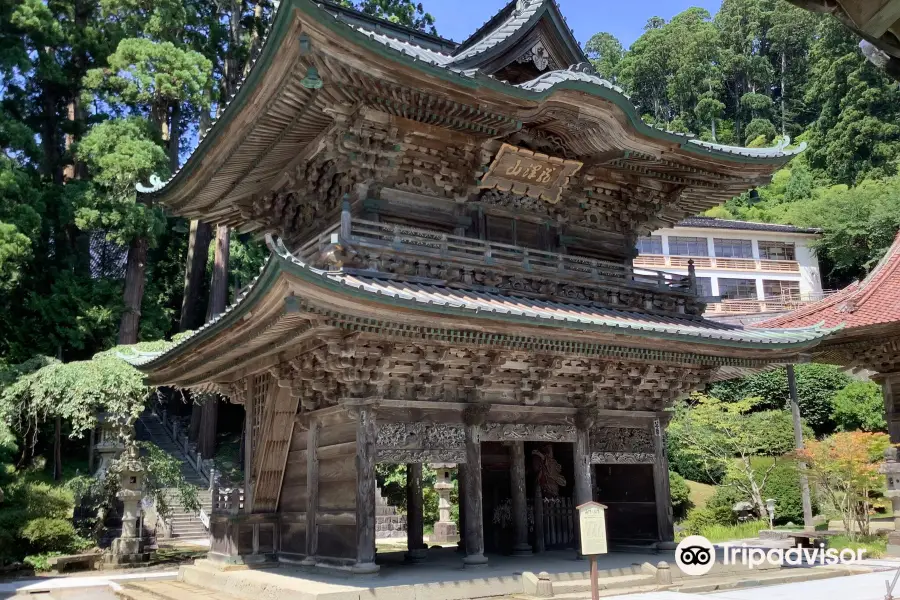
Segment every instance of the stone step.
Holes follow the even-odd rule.
[[[655,576],[647,574],[628,574],[615,576],[604,576],[598,577],[598,586],[600,590],[618,589],[649,585],[653,585],[657,582]],[[553,581],[553,587],[554,597],[579,597],[586,592],[590,597],[591,585],[590,578],[566,581]]]
[[[211,600],[237,600],[238,597],[219,591],[208,589],[178,581],[158,581],[156,582],[142,582],[126,584],[117,594],[120,598],[131,600],[188,600],[196,598],[207,598]]]

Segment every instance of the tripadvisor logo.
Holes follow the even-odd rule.
[[[685,538],[676,546],[675,557],[676,564],[685,575],[698,576],[707,574],[712,568],[715,562],[715,547],[706,537],[694,535]]]
[[[751,569],[767,564],[775,566],[788,566],[853,564],[862,561],[865,557],[866,549],[857,550],[846,548],[839,550],[835,548],[825,548],[824,543],[815,548],[804,548],[799,546],[789,549],[777,548],[769,549],[749,546],[745,543],[738,545],[724,543],[720,545],[724,565],[743,565]],[[707,574],[716,562],[716,548],[706,537],[693,535],[687,537],[678,544],[675,554],[676,565],[687,575],[698,576]]]

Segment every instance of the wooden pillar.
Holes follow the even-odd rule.
[[[406,483],[407,501],[407,539],[408,551],[406,557],[409,562],[416,563],[424,561],[427,555],[427,547],[424,542],[422,463],[409,463],[407,467],[407,479]]]
[[[315,566],[318,548],[317,513],[318,509],[319,485],[319,465],[317,448],[318,444],[319,421],[315,418],[311,418],[309,425],[309,429],[307,433],[307,479],[306,534],[306,557],[301,564],[308,566]]]
[[[481,431],[491,405],[481,404],[475,404],[466,409],[464,416],[465,447],[467,464],[465,501],[466,519],[465,542],[466,554],[462,561],[466,567],[476,567],[488,564],[484,553],[483,509],[482,488]]]
[[[217,424],[218,416],[218,404],[219,400],[217,394],[205,394],[205,399],[203,404],[202,411],[200,431],[198,439],[198,449],[203,459],[211,459],[215,456],[216,446]]]
[[[460,463],[457,467],[458,493],[458,513],[459,517],[458,528],[459,534],[458,551],[464,553],[466,548],[465,543],[466,515],[465,499],[467,486],[467,465]]]
[[[536,553],[541,553],[545,551],[543,512],[543,496],[540,482],[537,477],[535,478],[534,495],[533,500],[535,540],[534,548]]]
[[[577,415],[576,422],[576,429],[574,447],[574,478],[575,506],[579,506],[592,500],[592,479],[591,475],[589,431],[593,423],[590,414],[585,413]],[[576,525],[575,532],[577,550],[576,555],[579,559],[583,558],[580,550],[581,546],[579,536],[580,530]]]
[[[253,397],[252,393],[247,393],[244,406],[245,410],[244,427],[244,483],[245,513],[252,513],[253,497],[252,499],[253,487],[253,469],[255,449],[258,440],[254,439],[253,432],[255,405],[259,400]]]
[[[671,501],[669,478],[669,465],[665,445],[664,430],[665,424],[659,419],[655,419],[651,426],[651,435],[654,446],[654,455],[653,472],[659,543],[666,545],[674,544],[674,519]]]
[[[525,451],[523,441],[514,441],[510,443],[511,465],[512,516],[514,524],[515,538],[513,549],[513,554],[519,556],[526,556],[532,554],[531,547],[528,543],[528,525],[526,492]]]
[[[900,401],[900,373],[893,373],[891,374],[880,374],[872,378],[881,384],[882,388],[885,410],[885,415],[891,444],[900,444],[900,410],[898,410],[897,402]]]
[[[376,447],[376,429],[374,409],[370,406],[362,406],[358,408],[356,441],[357,447],[356,463],[357,475],[356,513],[357,562],[352,569],[354,573],[364,574],[377,572],[379,568],[375,563],[375,538],[376,512],[375,505],[376,486],[375,469]]]

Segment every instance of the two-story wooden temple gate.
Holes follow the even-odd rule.
[[[165,351],[135,360],[150,384],[214,391],[245,407],[245,482],[234,492],[221,491],[211,523],[212,556],[229,561],[278,560],[372,572],[375,565],[375,466],[379,461],[410,464],[414,504],[421,464],[446,461],[461,465],[463,539],[467,566],[485,563],[484,449],[508,461],[515,552],[527,550],[527,508],[537,444],[557,444],[571,463],[571,502],[580,503],[595,497],[610,504],[609,533],[613,540],[671,542],[673,537],[664,431],[672,402],[707,383],[797,358],[830,332],[819,328],[746,330],[705,320],[693,278],[633,266],[636,238],[765,182],[795,151],[728,147],[649,127],[618,88],[594,74],[553,0],[514,0],[461,45],[321,1],[284,0],[247,80],[178,174],[141,192],[183,216],[266,235],[273,254],[258,278],[224,314]],[[411,519],[411,559],[422,559],[421,519]]]

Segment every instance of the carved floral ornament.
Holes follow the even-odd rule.
[[[539,71],[545,71],[551,66],[552,60],[548,51],[542,41],[537,41],[532,48],[531,48],[518,59],[517,60],[518,63],[523,63],[532,62]]]
[[[571,177],[581,169],[583,162],[553,157],[504,143],[479,185],[481,188],[505,191],[540,199],[552,204],[559,202],[563,191],[568,185]]]

